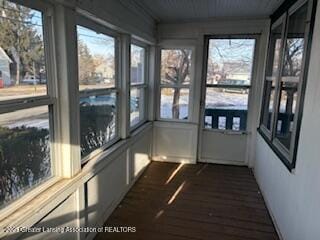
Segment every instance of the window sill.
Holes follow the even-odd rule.
[[[0,211],[0,223],[2,223],[3,220],[7,218],[13,213],[19,209],[20,209],[30,202],[39,195],[43,193],[49,188],[61,180],[61,178],[57,177],[51,177],[43,182],[29,191],[19,198],[10,203],[2,209]],[[2,226],[2,224],[0,224],[0,226]]]
[[[194,123],[192,122],[188,119],[178,119],[180,120],[176,119],[170,119],[160,118],[155,121],[159,122],[163,122],[176,123],[185,123],[183,124],[188,123]]]
[[[152,123],[150,122],[144,124],[134,132],[130,138],[119,141],[106,150],[89,159],[77,175],[70,179],[59,179],[55,178],[55,181],[51,183],[50,187],[47,185],[43,185],[41,193],[39,188],[38,192],[34,192],[38,194],[31,199],[24,196],[21,200],[24,200],[17,206],[13,206],[15,202],[9,205],[8,209],[12,213],[8,216],[0,216],[0,225],[2,228],[10,226],[11,227],[31,227],[48,214],[62,202],[71,195],[76,192],[78,188],[82,186],[86,182],[113,161],[119,153],[123,151],[133,143],[138,136],[152,127]],[[16,233],[6,233],[2,230],[0,233],[0,239],[11,234],[18,234]]]
[[[139,122],[132,126],[130,126],[130,133],[133,133],[134,132],[145,124],[148,123],[146,119],[144,119],[140,121]]]
[[[250,135],[251,133],[252,132],[246,131],[239,131],[231,130],[215,129],[207,128],[203,128],[203,131],[218,133],[224,134],[227,135]]]

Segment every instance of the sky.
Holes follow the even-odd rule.
[[[108,36],[104,34],[98,33],[82,26],[77,25],[77,30],[78,40],[80,40],[87,45],[92,55],[109,55],[114,54],[115,43],[115,39],[112,37]]]
[[[220,64],[224,62],[225,61],[240,61],[244,59],[253,59],[254,50],[255,44],[255,40],[253,39],[211,39],[209,43],[209,57],[211,57],[213,61]]]

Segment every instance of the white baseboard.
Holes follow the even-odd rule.
[[[197,162],[206,163],[220,164],[229,165],[246,166],[248,165],[245,162],[229,160],[217,159],[206,158],[202,158]]]
[[[259,187],[260,192],[263,198],[268,211],[274,226],[280,240],[284,240],[284,239],[281,233],[280,229],[278,225],[275,217],[270,206],[270,204],[266,197],[265,199],[265,194],[261,187],[260,186],[259,182],[257,180],[255,173],[254,168],[252,168],[252,173],[253,171],[254,176]]]
[[[160,156],[153,156],[152,159],[153,161],[164,162],[177,163],[192,164],[196,164],[197,162],[198,161],[194,158],[188,158],[178,157],[170,156],[166,157]]]
[[[104,224],[111,215],[116,209],[117,207],[121,202],[125,196],[144,172],[148,166],[151,162],[151,160],[148,165],[145,166],[127,187],[123,192],[119,198],[115,200],[114,201],[109,208],[97,222],[95,225],[95,227],[103,227],[104,225]],[[97,233],[91,232],[86,236],[85,240],[92,240],[96,237]]]

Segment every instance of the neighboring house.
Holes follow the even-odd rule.
[[[96,65],[95,72],[96,77],[99,77],[104,79],[105,80],[113,80],[114,78],[114,72],[115,74],[114,67],[112,65],[105,61],[104,62],[97,66]]]
[[[144,72],[143,67],[144,66],[140,63],[138,63],[137,66],[131,66],[131,83],[137,83],[141,82],[141,81],[143,78],[143,73],[144,75],[143,70]]]
[[[223,71],[226,75],[226,79],[235,80],[250,80],[251,76],[251,70],[250,65],[245,63],[239,62],[224,62],[223,67]]]
[[[0,76],[3,82],[4,86],[12,85],[11,84],[10,65],[12,62],[12,60],[10,58],[2,48],[0,46],[0,72],[1,72]]]

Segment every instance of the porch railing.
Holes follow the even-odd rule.
[[[212,129],[216,129],[235,130],[244,131],[246,130],[247,120],[247,110],[239,110],[229,109],[231,110],[225,109],[206,109],[205,112],[205,117],[211,117],[211,127]],[[223,128],[219,127],[219,118],[221,118],[222,117],[226,118],[225,119],[225,125]]]
[[[245,131],[247,123],[247,110],[221,109],[211,109],[209,108],[205,110],[205,117],[211,117],[211,121],[206,121],[206,127],[210,127],[213,129],[219,129],[232,130]],[[278,113],[278,122],[277,129],[278,133],[285,134],[289,132],[291,121],[292,123],[295,114],[282,113]],[[218,119],[222,117],[225,118],[225,124],[221,125],[221,121]],[[269,121],[271,118],[271,114],[270,112]]]

